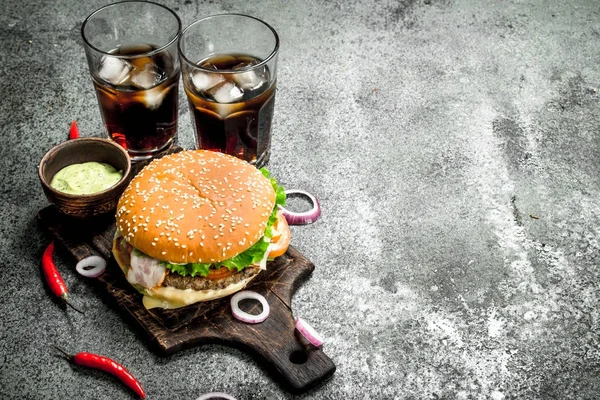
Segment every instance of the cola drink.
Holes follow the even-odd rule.
[[[193,69],[184,81],[187,96],[196,130],[198,148],[222,152],[238,157],[258,166],[262,166],[268,161],[271,141],[271,124],[275,103],[276,79],[271,78],[268,66],[259,59],[245,54],[212,55],[196,64],[201,68]]]
[[[178,105],[178,82],[180,67],[177,49],[177,41],[181,32],[181,20],[174,11],[158,3],[146,1],[119,1],[99,8],[88,16],[83,23],[81,31],[87,62],[108,136],[126,148],[133,162],[151,158],[172,143],[177,131]]]
[[[153,52],[157,47],[150,45],[136,45],[117,48],[101,59],[95,73],[92,77],[103,119],[109,136],[128,150],[133,160],[149,158],[156,152],[169,146],[172,142],[177,130],[178,104],[178,87],[179,69],[169,52]]]

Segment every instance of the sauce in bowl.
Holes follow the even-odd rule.
[[[55,174],[50,184],[52,188],[67,194],[82,195],[97,193],[105,190],[113,186],[121,180],[123,176],[123,171],[118,171],[112,166],[106,163],[94,162],[87,162],[79,164],[73,164],[63,168]]]

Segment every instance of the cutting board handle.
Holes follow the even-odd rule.
[[[264,365],[274,373],[280,376],[286,389],[292,392],[302,393],[326,380],[334,374],[336,367],[330,358],[319,348],[313,347],[295,328],[295,323],[291,311],[283,301],[272,292],[266,291],[262,293],[271,306],[271,312],[268,318],[260,324],[250,325],[237,321],[233,322],[230,326],[233,339],[231,345],[235,346],[241,343],[256,356],[265,360]],[[249,309],[249,313],[257,313],[261,310]]]

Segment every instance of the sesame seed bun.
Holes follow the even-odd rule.
[[[275,192],[269,181],[253,166],[232,156],[204,150],[189,150],[169,155],[151,162],[131,181],[121,197],[117,206],[116,225],[119,232],[129,244],[155,259],[177,263],[214,263],[236,256],[249,248],[262,237],[275,204]]]

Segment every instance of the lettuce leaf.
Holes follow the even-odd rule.
[[[273,236],[272,227],[277,219],[277,213],[280,206],[285,206],[286,202],[286,195],[283,186],[279,185],[266,168],[262,167],[260,171],[270,182],[276,194],[276,203],[270,216],[263,237],[255,244],[243,252],[229,259],[216,263],[198,263],[176,264],[165,262],[163,265],[170,270],[183,276],[207,276],[212,265],[217,269],[224,266],[232,270],[240,271],[249,265],[260,262],[264,257],[266,251],[269,245],[269,239]]]
[[[190,276],[194,277],[198,275],[203,276],[207,276],[209,272],[209,269],[212,264],[208,263],[196,263],[180,264],[176,264],[165,262],[164,266],[173,272],[177,273],[183,276]]]
[[[248,249],[241,253],[231,258],[218,263],[218,266],[226,266],[231,270],[235,269],[238,271],[240,271],[247,266],[256,263],[260,262],[263,258],[266,251],[269,245],[268,241],[264,240],[264,237]]]
[[[272,177],[270,173],[267,169],[263,167],[260,171],[270,182],[276,194],[276,205],[285,206],[286,202],[286,195],[283,186],[279,185],[276,180]]]
[[[283,186],[279,185],[276,180],[272,177],[270,173],[267,169],[263,167],[260,171],[270,182],[276,194],[276,198],[275,205],[269,218],[265,232],[264,236],[270,239],[272,236],[272,227],[277,219],[277,213],[279,209],[279,206],[286,206],[286,195]],[[264,257],[264,251],[263,254]]]

